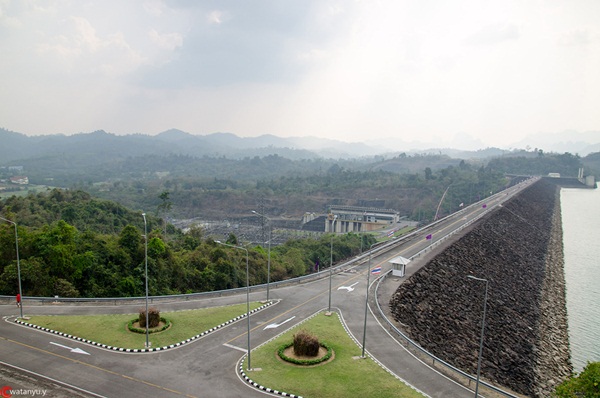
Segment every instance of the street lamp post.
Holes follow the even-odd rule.
[[[269,301],[270,283],[270,271],[271,253],[270,255],[271,250],[272,230],[272,223],[270,218],[253,210],[252,213],[253,213],[262,217],[266,218],[269,223],[269,231],[268,252],[268,262],[267,267],[268,265],[267,276],[267,290],[266,301]]]
[[[221,242],[222,241],[215,241],[216,243],[238,249],[246,251],[246,277],[247,313],[246,315],[247,319],[247,349],[248,363],[247,370],[250,371],[251,369],[251,356],[250,333],[250,317],[249,294],[250,289],[249,284],[249,253],[247,248],[241,246],[237,246]]]
[[[329,277],[329,289],[328,308],[328,312],[332,311],[331,310],[331,305],[332,285],[332,269],[333,261],[332,263],[333,249],[333,234],[331,238],[330,249],[330,256]]]
[[[332,284],[332,277],[333,255],[333,242],[334,232],[331,237],[330,248],[330,257],[329,278],[329,293],[328,308],[328,312],[331,312],[331,306]],[[334,224],[337,218],[337,215],[335,215],[332,221],[332,230],[335,231],[334,226]]]
[[[470,275],[466,277],[478,281],[485,282],[485,288],[484,303],[482,324],[480,338],[480,343],[478,360],[477,369],[477,375],[475,393],[475,398],[479,397],[478,396],[478,392],[480,377],[480,372],[481,366],[483,345],[484,337],[485,323],[487,302],[488,290],[488,280],[486,279],[480,278]]]
[[[371,244],[369,250],[368,268],[367,273],[367,288],[365,304],[364,328],[363,330],[362,353],[362,357],[365,358],[366,333],[367,316],[368,310],[369,287],[370,282],[371,264],[371,258],[372,250],[373,246],[377,245],[380,242],[376,242]]]
[[[17,261],[18,281],[18,291],[21,301],[19,306],[20,310],[20,317],[23,318],[23,299],[21,280],[20,265],[19,250],[18,243],[18,239],[17,224],[10,220],[0,217],[0,219],[12,224],[14,226],[15,232],[16,257]]]
[[[331,235],[331,243],[329,251],[329,304],[327,307],[327,311],[331,313],[331,279],[333,264],[333,236],[335,235],[335,232],[333,232],[334,235]],[[335,215],[334,217],[333,215],[333,219],[331,222],[331,227],[332,231],[335,231],[335,220],[337,219],[337,215]]]
[[[145,250],[145,316],[146,336],[146,340],[145,347],[148,348],[150,347],[149,340],[149,335],[148,302],[148,254],[147,247],[148,249],[147,241],[148,243],[147,234],[147,227],[146,214],[142,212],[142,216],[144,220],[144,228]]]

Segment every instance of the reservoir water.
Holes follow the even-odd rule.
[[[561,205],[565,268],[566,296],[571,354],[574,371],[579,373],[588,362],[600,362],[600,189],[589,190],[585,189],[569,189],[563,188],[560,195]]]

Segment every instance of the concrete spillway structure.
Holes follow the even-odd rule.
[[[349,206],[330,206],[325,226],[325,232],[345,233],[350,232],[367,232],[381,229],[398,222],[400,218],[399,214],[396,210],[367,207]]]
[[[483,289],[468,279],[467,274],[489,280],[489,293],[481,371],[482,378],[528,396],[545,397],[565,378],[572,372],[568,339],[561,223],[558,185],[541,180],[483,219],[461,238],[438,254],[400,286],[390,301],[393,315],[409,335],[425,349],[459,368],[472,374],[476,373],[483,302]]]

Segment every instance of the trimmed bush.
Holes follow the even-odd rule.
[[[289,357],[285,355],[285,350],[293,345],[293,342],[283,344],[283,345],[279,347],[278,352],[279,357],[285,361],[298,365],[306,366],[310,366],[319,364],[328,360],[332,357],[333,353],[332,349],[327,343],[322,343],[319,345],[323,347],[327,350],[327,354],[321,358],[303,360]]]
[[[294,354],[298,356],[305,356],[314,357],[318,356],[320,346],[318,338],[312,334],[304,330],[302,330],[293,335],[293,344]]]
[[[146,334],[145,325],[144,328],[137,328],[133,326],[137,321],[138,323],[138,319],[132,319],[128,324],[128,329],[132,332],[143,334]],[[167,329],[171,326],[171,322],[167,319],[161,317],[160,319],[164,324],[162,328],[158,329],[152,329],[148,330],[149,334],[161,332]]]
[[[155,328],[159,326],[160,320],[160,314],[159,310],[155,307],[149,307],[148,310],[148,328]],[[146,326],[146,312],[145,308],[139,310],[139,316],[138,320],[139,322],[139,326],[145,328]]]

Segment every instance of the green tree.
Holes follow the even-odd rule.
[[[159,196],[159,198],[161,202],[158,206],[158,213],[163,215],[163,220],[164,232],[166,236],[167,231],[167,227],[166,216],[171,209],[172,207],[172,202],[170,199],[170,193],[168,190],[164,190]]]
[[[600,397],[600,362],[591,362],[593,363],[588,363],[581,373],[572,376],[557,387],[555,393],[555,397],[562,398],[596,398]]]
[[[77,250],[76,243],[76,239],[78,232],[76,228],[61,220],[60,220],[49,228],[45,228],[40,236],[39,240],[41,253],[44,257],[45,262],[50,266],[51,274],[70,282],[76,277],[73,261],[73,257]]]
[[[121,232],[119,236],[119,244],[130,256],[132,260],[139,260],[140,249],[140,245],[142,240],[142,236],[136,227],[131,225],[127,225]]]
[[[227,244],[237,246],[238,244],[238,240],[235,234],[231,233],[230,233],[226,241]]]
[[[54,291],[55,295],[62,297],[78,297],[79,293],[75,287],[67,280],[61,278],[57,278],[54,284]]]
[[[426,180],[430,180],[434,179],[433,175],[432,170],[430,167],[426,167],[425,170],[425,178]]]

